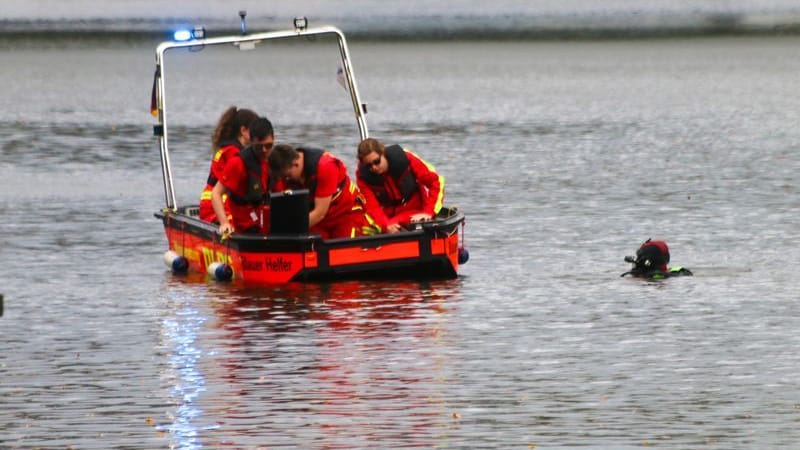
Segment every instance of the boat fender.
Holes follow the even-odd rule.
[[[460,247],[458,250],[458,263],[461,264],[465,264],[469,259],[469,251],[464,247]]]
[[[231,266],[220,262],[214,262],[208,266],[207,270],[208,274],[212,276],[215,280],[220,281],[228,281],[232,280],[233,276],[233,270]]]
[[[174,250],[169,250],[164,253],[164,261],[167,266],[171,269],[173,273],[185,273],[188,271],[189,263],[187,258],[178,254]]]

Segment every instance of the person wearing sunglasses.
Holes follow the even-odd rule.
[[[438,174],[433,166],[412,152],[397,145],[385,146],[379,139],[367,138],[360,142],[357,151],[359,163],[356,173],[358,186],[365,196],[369,213],[380,227],[390,233],[395,233],[409,227],[411,223],[430,220],[442,209],[444,194],[444,177]]]
[[[328,152],[320,149],[304,147],[295,148],[282,144],[275,146],[269,157],[270,170],[279,176],[272,191],[279,192],[289,189],[308,189],[311,202],[309,214],[309,232],[319,233],[323,239],[342,238],[376,234],[381,231],[374,226],[372,218],[366,214],[363,197],[348,175],[346,166],[343,162]]]
[[[212,191],[212,206],[219,220],[219,233],[224,236],[232,232],[253,233],[267,233],[269,229],[269,190],[270,180],[267,159],[274,145],[274,133],[272,124],[268,119],[261,117],[252,122],[249,127],[250,144],[233,157],[228,160],[218,181]],[[226,213],[224,200],[227,196],[230,218]]]
[[[201,194],[199,206],[199,218],[205,221],[219,223],[211,202],[211,193],[229,159],[237,154],[251,142],[248,127],[251,122],[259,117],[253,110],[232,106],[225,110],[219,119],[212,137],[212,148],[213,156],[206,185]],[[223,199],[227,210],[227,197]]]

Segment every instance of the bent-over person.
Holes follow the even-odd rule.
[[[357,154],[359,162],[356,174],[358,186],[365,196],[369,213],[383,230],[394,233],[408,227],[411,223],[430,220],[442,209],[444,194],[444,177],[438,174],[433,166],[412,152],[397,145],[386,146],[378,139],[366,138],[359,144]]]

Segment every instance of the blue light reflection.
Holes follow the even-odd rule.
[[[204,412],[197,403],[202,393],[206,391],[206,383],[204,375],[198,367],[204,352],[197,346],[197,334],[207,320],[192,304],[180,302],[174,316],[165,319],[163,323],[163,331],[164,343],[169,352],[169,363],[172,370],[167,376],[171,379],[172,387],[170,393],[177,405],[174,413],[170,415],[174,422],[159,427],[160,431],[168,432],[173,436],[176,443],[175,447],[182,449],[198,449],[204,446],[199,440],[201,427],[197,425]]]

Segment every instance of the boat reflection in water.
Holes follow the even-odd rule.
[[[173,315],[164,321],[164,335],[170,358],[170,394],[176,403],[172,424],[161,428],[171,434],[179,447],[230,445],[234,447],[308,445],[324,448],[345,448],[383,446],[433,446],[453,423],[442,393],[448,379],[450,344],[446,331],[459,290],[459,280],[387,283],[350,281],[327,284],[290,284],[259,288],[198,284],[178,278],[169,282],[174,284]]]

